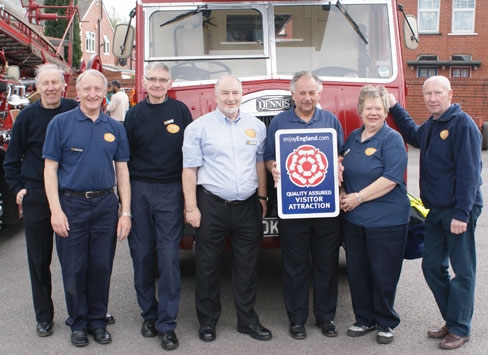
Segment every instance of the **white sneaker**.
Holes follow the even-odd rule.
[[[393,330],[389,327],[378,327],[377,338],[377,342],[381,344],[388,344],[392,343],[394,339],[394,335]]]
[[[355,323],[347,330],[347,335],[351,337],[358,337],[363,335],[375,329],[376,329],[376,325],[368,326],[362,324],[356,323]]]

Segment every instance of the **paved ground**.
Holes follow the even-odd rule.
[[[193,300],[194,264],[191,252],[185,251],[181,253],[183,293],[177,331],[181,345],[173,354],[277,354],[281,355],[316,354],[445,354],[446,352],[437,348],[437,342],[426,337],[425,332],[428,327],[442,325],[442,320],[423,278],[419,260],[405,261],[398,291],[396,307],[402,318],[402,324],[397,328],[395,342],[390,345],[380,345],[375,342],[375,333],[354,339],[346,336],[346,329],[354,321],[345,271],[344,254],[341,258],[339,301],[336,322],[339,328],[339,336],[335,338],[325,338],[314,325],[312,316],[307,325],[308,339],[300,341],[293,340],[288,334],[288,325],[281,297],[280,264],[279,251],[265,250],[260,255],[258,302],[257,307],[262,323],[273,331],[274,338],[268,342],[259,342],[234,331],[236,322],[229,274],[230,262],[226,261],[226,271],[222,284],[223,314],[217,328],[217,340],[212,343],[202,343],[197,336],[198,325],[196,319]],[[112,281],[110,309],[117,319],[116,323],[108,327],[113,337],[113,344],[101,345],[92,342],[85,348],[74,348],[70,343],[70,329],[64,325],[66,312],[57,256],[53,256],[53,294],[56,310],[54,336],[39,339],[35,334],[35,321],[33,313],[22,225],[3,231],[0,238],[0,354],[10,355],[27,354],[150,354],[163,352],[157,339],[145,339],[139,333],[141,321],[133,287],[132,266],[126,241],[118,245]],[[488,340],[485,334],[488,317],[488,257],[488,227],[487,210],[485,209],[479,220],[477,237],[478,263],[478,280],[476,294],[476,306],[471,341],[456,353],[465,354],[485,354],[488,347]],[[409,190],[418,196],[417,178],[418,164],[418,151],[411,148],[409,154]],[[488,152],[483,152],[484,165],[488,167]],[[488,183],[488,169],[483,172],[484,180]],[[483,187],[485,195],[488,189],[488,184]]]

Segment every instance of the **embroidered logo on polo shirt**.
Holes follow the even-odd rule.
[[[365,154],[366,156],[370,156],[374,154],[377,150],[376,148],[370,148],[372,147],[365,149]]]
[[[449,132],[448,130],[444,130],[440,132],[440,138],[444,140],[449,136]]]
[[[179,132],[180,128],[178,125],[174,124],[171,124],[166,127],[166,128],[169,133],[174,133],[172,134]]]
[[[108,142],[114,142],[115,140],[115,136],[111,133],[105,133],[104,136],[104,140]]]
[[[251,138],[255,138],[256,137],[256,133],[255,130],[251,129],[246,129],[245,132],[246,135]]]

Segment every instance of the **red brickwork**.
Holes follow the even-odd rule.
[[[103,64],[118,65],[117,59],[112,54],[113,33],[114,31],[110,22],[108,15],[106,11],[100,11],[101,1],[92,1],[92,2],[85,15],[80,23],[81,29],[81,43],[83,55],[83,59],[86,65],[93,54],[99,54]],[[87,31],[95,33],[95,53],[90,53],[86,52],[86,33]],[[104,35],[108,35],[110,39],[110,50],[108,55],[104,54],[103,41],[104,43]],[[100,32],[98,31],[100,26]]]
[[[481,61],[481,66],[475,70],[471,69],[471,78],[450,78],[454,92],[453,101],[461,104],[462,108],[474,118],[478,117],[488,119],[488,66],[486,62],[488,55],[488,20],[488,7],[484,0],[477,0],[475,11],[475,33],[468,35],[451,35],[452,15],[452,0],[441,0],[439,34],[423,34],[419,36],[419,47],[415,50],[410,50],[403,46],[404,64],[406,78],[408,87],[407,108],[412,117],[419,123],[424,121],[429,115],[423,102],[421,86],[424,80],[417,78],[417,69],[408,67],[407,61],[417,60],[419,55],[437,55],[438,60],[443,61],[450,60],[452,55],[471,55],[473,61]],[[418,18],[418,0],[401,0],[406,13],[414,15]],[[438,67],[438,74],[450,77],[450,67]]]

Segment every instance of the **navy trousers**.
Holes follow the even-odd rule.
[[[29,189],[23,199],[22,205],[25,235],[26,239],[27,255],[31,284],[34,308],[37,322],[49,322],[53,320],[54,314],[54,308],[52,298],[52,289],[50,265],[51,265],[53,248],[53,231],[51,223],[51,215],[46,195],[44,189]]]
[[[68,237],[63,238],[56,235],[56,244],[62,272],[67,309],[69,316],[65,323],[73,330],[105,328],[111,275],[116,244],[116,230],[118,219],[118,200],[115,194],[111,194],[91,199],[74,197],[60,196],[61,206],[68,219],[70,229]]]
[[[378,227],[363,227],[344,221],[343,226],[343,235],[346,253],[347,272],[355,317],[357,323],[368,326],[377,325],[394,329],[400,322],[400,318],[394,308],[394,304],[398,282],[400,277],[403,261],[408,229],[408,224],[396,226]]]
[[[183,196],[181,183],[151,183],[132,180],[131,185],[131,194],[132,228],[128,239],[134,270],[134,284],[142,317],[146,320],[152,319],[156,320],[156,329],[160,332],[175,330],[181,295],[181,279],[179,259],[179,246],[183,233]]]
[[[482,209],[480,206],[474,206],[470,214],[466,232],[459,234],[451,234],[450,227],[454,208],[431,208],[425,222],[424,256],[422,262],[422,269],[428,285],[433,293],[442,316],[452,333],[463,337],[470,335],[471,329],[471,321],[474,310],[474,299],[476,272],[476,259],[475,232],[477,221]],[[451,278],[449,271],[449,262],[456,277]]]
[[[309,311],[309,301],[310,281],[312,277],[313,293],[313,311],[317,322],[333,321],[335,317],[338,293],[338,268],[339,250],[341,242],[340,225],[339,218],[314,218],[310,219],[280,219],[279,224],[282,264],[283,293],[285,306],[290,323],[306,324]]]

